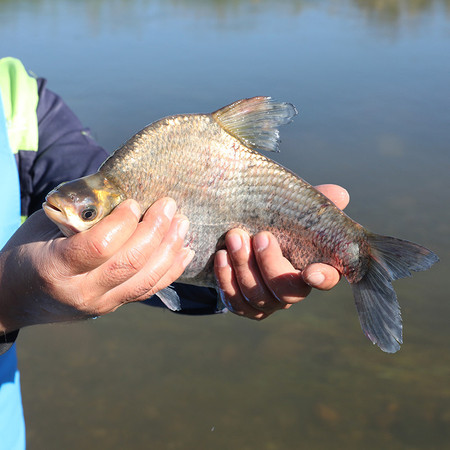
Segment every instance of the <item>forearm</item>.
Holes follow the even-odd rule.
[[[39,282],[33,279],[37,272],[31,267],[30,261],[23,257],[23,249],[13,248],[8,250],[3,250],[0,254],[0,333],[9,333],[29,325],[46,322],[45,317],[45,311],[39,307],[41,291],[38,286]]]
[[[11,251],[2,251],[0,254],[0,336],[16,331],[23,326],[23,322],[20,318],[25,315],[25,312],[21,309],[17,286],[21,284],[21,273],[10,274],[8,270],[8,266],[14,257]],[[14,262],[14,266],[17,267],[17,266]]]

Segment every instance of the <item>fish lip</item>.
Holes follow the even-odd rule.
[[[54,211],[62,214],[62,210],[55,204],[50,201],[50,199],[46,199],[42,206],[44,210],[44,211],[48,211],[52,210]]]
[[[47,200],[42,204],[42,207],[44,211],[50,218],[64,215],[62,210],[53,202],[52,203],[49,199],[45,199]]]
[[[58,222],[62,221],[60,220],[65,217],[65,215],[62,209],[55,203],[47,199],[46,200],[42,205],[42,207],[47,216],[53,221]]]
[[[55,203],[50,201],[47,199],[42,205],[44,211],[47,216],[51,221],[55,223],[64,235],[68,237],[73,235],[79,232],[79,230],[69,224],[65,223],[68,220],[61,220],[66,219],[66,215]]]

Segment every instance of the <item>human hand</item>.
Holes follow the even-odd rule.
[[[67,238],[62,237],[57,227],[48,219],[42,210],[34,214],[20,227],[0,253],[0,332],[9,332],[28,325],[75,320],[102,315],[115,310],[124,303],[145,299],[169,285],[179,277],[194,255],[193,251],[182,246],[189,225],[186,216],[176,215],[176,203],[171,199],[166,198],[158,201],[147,211],[141,221],[139,206],[135,201],[131,200],[122,203],[107,217],[89,230]]]
[[[251,239],[247,233],[240,229],[233,229],[228,232],[225,239],[227,249],[218,251],[215,257],[215,271],[223,302],[233,313],[260,321],[279,309],[286,309],[305,298],[310,292],[312,287],[322,290],[329,290],[337,284],[340,278],[339,272],[330,265],[315,263],[305,268],[302,272],[295,269],[283,255],[275,237],[270,232],[260,232]],[[343,210],[348,205],[349,196],[346,190],[336,185],[321,185],[315,187]]]

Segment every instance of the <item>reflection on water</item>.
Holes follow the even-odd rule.
[[[443,6],[446,12],[450,13],[450,2],[446,0],[383,0],[379,1],[375,0],[371,1],[361,0],[352,0],[353,5],[365,12],[371,17],[373,17],[379,20],[391,23],[397,23],[406,16],[411,17],[416,17],[423,13],[429,12],[433,8],[437,6]]]
[[[404,318],[405,344],[398,354],[386,356],[362,337],[349,287],[344,282],[330,293],[315,293],[303,303],[258,324],[232,316],[186,318],[134,304],[104,318],[78,325],[37,327],[22,331],[19,344],[29,448],[244,449],[441,449],[450,444],[450,356],[448,351],[450,307],[445,279],[450,251],[449,169],[450,116],[448,75],[450,71],[450,0],[234,1],[165,1],[4,1],[0,1],[1,18],[0,51],[20,57],[29,68],[48,78],[50,87],[63,95],[106,148],[113,149],[148,122],[172,113],[210,111],[241,97],[266,94],[297,104],[301,115],[282,131],[281,153],[275,158],[313,183],[336,182],[348,187],[352,198],[348,214],[375,231],[410,239],[431,247],[442,259],[434,269],[395,283]]]
[[[119,21],[126,16],[132,16],[136,22],[142,21],[142,12],[148,14],[153,12],[158,13],[168,7],[175,11],[180,11],[186,15],[197,17],[202,16],[215,17],[233,22],[238,15],[254,15],[276,9],[276,14],[301,14],[304,10],[315,9],[325,9],[329,15],[348,8],[352,11],[362,11],[369,19],[389,24],[393,26],[398,25],[404,18],[414,18],[438,8],[442,12],[450,14],[450,0],[343,0],[339,1],[313,0],[286,0],[282,2],[274,0],[255,0],[251,1],[233,0],[140,0],[131,2],[122,0],[92,0],[80,3],[91,20],[100,23],[109,17]],[[0,6],[2,12],[15,11],[22,8],[29,11],[37,11],[48,7],[47,13],[51,14],[52,10],[58,10],[57,3],[53,0],[34,0],[22,1],[19,6],[17,0],[0,0]]]

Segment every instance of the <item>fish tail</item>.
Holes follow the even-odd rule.
[[[392,285],[392,281],[397,279],[411,276],[411,271],[422,271],[430,268],[439,258],[434,253],[418,244],[395,238],[373,234],[369,234],[367,239],[371,249],[369,267],[362,279],[352,285],[355,302],[363,332],[373,343],[378,345],[384,352],[393,353],[399,350],[402,343],[402,320],[397,297]]]

